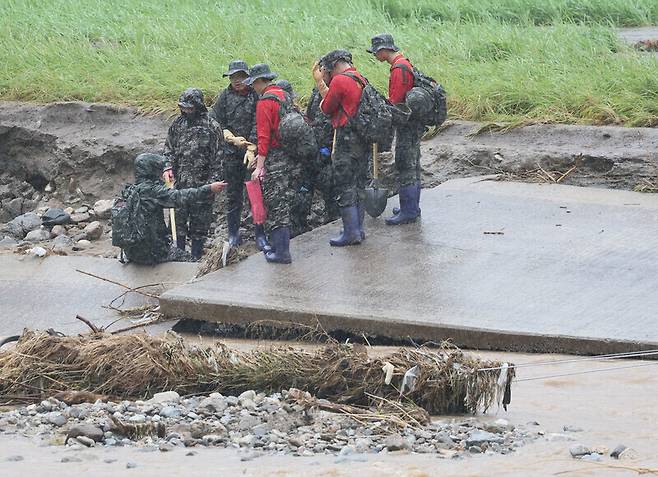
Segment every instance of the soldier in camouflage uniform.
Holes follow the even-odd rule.
[[[294,164],[281,147],[279,135],[280,111],[281,103],[290,100],[289,94],[271,82],[277,77],[265,63],[252,66],[245,84],[251,85],[260,96],[257,106],[256,116],[258,143],[258,154],[252,178],[262,180],[263,197],[267,212],[266,224],[270,235],[270,243],[272,250],[265,252],[267,262],[288,264],[292,261],[289,249],[290,237],[290,210],[294,196],[292,185],[292,175]]]
[[[362,94],[361,86],[352,76],[359,78],[363,85],[366,81],[356,70],[352,64],[352,54],[345,50],[335,50],[323,56],[313,67],[313,77],[322,100],[320,104],[321,111],[330,116],[332,125],[336,132],[336,138],[332,163],[337,200],[343,224],[343,229],[339,236],[330,240],[330,246],[347,246],[360,244],[365,237],[363,226],[363,202],[367,183],[368,149],[351,124],[351,119],[356,115]]]
[[[398,173],[400,207],[393,209],[394,215],[384,221],[389,225],[397,225],[415,222],[420,215],[419,203],[421,187],[420,146],[421,138],[425,129],[424,125],[410,117],[408,122],[396,127],[395,165]],[[389,91],[388,99],[392,105],[408,102],[407,94],[414,88],[413,65],[400,53],[399,49],[395,44],[392,35],[385,33],[371,37],[371,47],[366,50],[382,62],[388,62],[390,66]]]
[[[228,71],[222,75],[229,78],[230,82],[229,86],[220,93],[212,108],[210,115],[235,136],[240,137],[253,144],[257,143],[256,130],[256,105],[258,98],[257,93],[243,82],[248,76],[248,64],[241,60],[230,61]],[[246,150],[246,143],[240,147],[226,140],[222,146],[223,152],[222,156],[223,178],[228,182],[227,191],[227,223],[229,234],[229,244],[234,247],[241,243],[239,232],[244,193],[244,183],[248,178],[247,169],[244,163],[244,157]],[[268,247],[262,224],[255,224],[254,228],[256,243],[260,251]]]
[[[183,209],[193,204],[209,202],[214,194],[223,189],[225,185],[223,182],[217,182],[197,188],[179,189],[172,189],[165,186],[161,178],[165,163],[165,159],[159,155],[146,153],[138,155],[135,161],[135,182],[139,198],[139,211],[145,218],[146,228],[144,232],[144,240],[134,247],[123,248],[123,251],[129,261],[140,264],[146,264],[150,265],[167,261],[184,261],[190,256],[179,249],[172,250],[169,231],[164,221],[163,208],[172,208]]]
[[[165,177],[174,179],[176,189],[194,188],[207,183],[220,175],[221,147],[224,141],[221,126],[209,116],[205,105],[202,91],[196,88],[188,88],[181,95],[178,103],[182,113],[175,119],[169,129],[164,152],[167,163]],[[184,251],[187,235],[191,240],[191,254],[196,260],[201,257],[204,243],[212,220],[212,199],[207,195],[194,204],[189,204],[177,210],[176,216],[177,234],[177,246]]]

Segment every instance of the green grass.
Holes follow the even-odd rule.
[[[310,67],[315,58],[338,46],[352,50],[357,67],[381,89],[386,87],[389,69],[364,52],[373,34],[388,30],[416,65],[442,82],[448,91],[451,116],[482,121],[542,120],[560,122],[649,126],[658,124],[658,62],[655,56],[639,54],[618,40],[610,25],[658,23],[658,1],[622,0],[480,0],[431,1],[375,0],[294,1],[128,0],[5,0],[0,3],[0,98],[9,100],[48,101],[79,100],[135,105],[146,111],[174,110],[179,93],[188,86],[201,86],[210,100],[226,82],[221,76],[231,58],[242,58],[250,63],[267,62],[283,77],[291,81],[303,97],[311,90]]]

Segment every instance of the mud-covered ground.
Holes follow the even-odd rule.
[[[94,206],[98,200],[111,200],[132,177],[132,163],[136,155],[143,152],[162,152],[170,118],[163,116],[142,116],[134,110],[109,105],[82,103],[54,103],[43,106],[23,103],[0,102],[0,232],[3,224],[26,212],[42,213],[49,207],[69,208],[69,213],[89,208],[90,217],[78,223],[65,226],[64,235],[73,238],[72,244],[61,238],[66,247],[59,247],[58,253],[115,256],[118,251],[111,246],[110,224],[103,218],[94,216]],[[652,191],[656,189],[658,170],[658,130],[649,128],[600,127],[537,124],[502,132],[499,128],[464,122],[448,122],[439,133],[422,143],[422,180],[424,187],[432,187],[452,178],[495,174],[498,179],[562,183],[572,185]],[[383,151],[380,158],[383,173],[382,182],[392,195],[397,192],[392,153]],[[225,231],[222,195],[216,201],[217,220],[213,228],[213,238],[223,238]],[[76,246],[84,237],[85,226],[98,219],[104,229],[100,236]],[[317,196],[310,224],[316,226],[322,223],[322,200]],[[16,251],[16,244],[10,240],[0,244],[0,253]],[[243,235],[250,236],[248,210],[244,207]],[[52,240],[44,243],[46,249],[52,249]],[[18,243],[25,237],[13,237]]]

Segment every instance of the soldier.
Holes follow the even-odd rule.
[[[291,160],[284,152],[279,143],[280,101],[289,101],[289,96],[279,87],[271,83],[278,76],[265,64],[257,64],[251,68],[245,84],[250,85],[260,96],[256,110],[256,119],[258,150],[255,169],[252,174],[252,179],[260,179],[262,183],[264,201],[267,208],[267,224],[270,235],[271,251],[265,252],[265,257],[268,262],[279,263],[291,263],[291,256],[289,251],[290,233],[290,210],[293,198],[293,190],[291,185],[293,165]]]
[[[159,155],[146,153],[138,155],[135,161],[135,189],[139,197],[138,207],[135,213],[140,217],[132,219],[133,225],[139,223],[143,226],[141,232],[143,239],[138,244],[123,249],[124,253],[129,260],[135,263],[150,265],[166,261],[179,261],[184,260],[187,254],[178,249],[171,250],[171,241],[167,227],[164,221],[163,208],[170,208],[174,207],[180,210],[198,203],[209,203],[213,195],[225,187],[225,182],[217,182],[197,188],[181,189],[176,190],[168,188],[163,184],[161,177],[165,163],[165,158]],[[124,197],[127,187],[124,191]]]
[[[228,182],[227,189],[227,223],[229,235],[229,245],[238,246],[241,242],[239,231],[243,204],[244,190],[244,182],[247,178],[247,169],[243,159],[246,151],[247,142],[255,144],[257,139],[255,119],[258,96],[255,91],[243,83],[248,75],[248,68],[247,63],[241,60],[235,60],[230,62],[227,72],[222,75],[229,78],[230,82],[229,86],[220,93],[212,108],[210,115],[224,128],[229,130],[234,136],[244,138],[243,142],[239,145],[225,140],[222,147],[223,177]],[[268,247],[262,224],[254,224],[254,229],[256,245],[261,251]]]
[[[330,240],[331,246],[343,246],[360,244],[364,237],[363,226],[363,215],[359,207],[364,198],[367,175],[367,147],[350,124],[350,119],[356,115],[362,93],[361,85],[352,76],[359,78],[365,85],[366,81],[352,66],[352,54],[344,50],[334,50],[323,57],[314,65],[313,74],[319,94],[323,98],[320,104],[321,111],[331,117],[332,126],[335,130],[335,139],[332,161],[337,202],[343,223],[343,230],[339,236]],[[330,80],[328,87],[325,79],[325,72]]]
[[[396,128],[395,165],[398,172],[400,208],[394,210],[394,215],[384,221],[389,225],[397,225],[414,222],[420,214],[419,204],[421,187],[420,176],[420,142],[425,126],[412,119],[408,122]],[[372,54],[381,62],[387,61],[390,65],[389,92],[389,101],[393,104],[405,103],[407,93],[414,87],[413,65],[400,52],[390,34],[384,33],[371,38],[371,48],[366,50]]]
[[[209,117],[201,89],[189,88],[181,94],[178,104],[182,112],[170,126],[165,146],[164,155],[167,161],[164,176],[166,180],[174,180],[176,189],[194,188],[207,183],[219,175],[220,155],[220,148],[223,142],[221,127],[215,120]],[[191,256],[197,260],[202,256],[204,242],[212,220],[212,204],[210,196],[204,196],[196,203],[187,205],[177,210],[177,246],[185,251],[186,235],[191,238]]]

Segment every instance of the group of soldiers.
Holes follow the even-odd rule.
[[[275,81],[277,76],[266,63],[250,67],[243,61],[233,60],[224,76],[231,82],[218,96],[210,111],[206,108],[202,91],[195,88],[185,89],[178,102],[181,113],[170,126],[162,157],[154,154],[141,154],[136,160],[136,183],[142,183],[143,202],[153,223],[151,237],[135,250],[125,250],[129,260],[146,263],[175,259],[168,245],[161,208],[176,207],[176,249],[184,252],[189,238],[191,258],[200,259],[212,220],[213,194],[226,190],[226,214],[230,246],[239,246],[245,181],[260,179],[267,216],[265,224],[254,224],[255,242],[269,263],[292,263],[289,247],[290,236],[306,231],[314,192],[318,191],[323,197],[327,221],[341,217],[343,227],[339,235],[330,239],[330,246],[359,245],[365,239],[364,222],[364,200],[369,174],[369,147],[350,122],[357,113],[366,80],[354,67],[351,53],[345,50],[334,50],[321,57],[313,66],[312,73],[315,84],[304,117],[313,130],[318,150],[314,157],[302,163],[291,158],[282,146],[279,134],[282,108],[293,108],[301,113],[295,102],[295,95],[289,81]],[[410,121],[396,128],[395,164],[398,175],[400,205],[386,221],[390,226],[413,222],[420,216],[420,140],[425,126]],[[413,65],[400,53],[390,33],[373,36],[368,51],[380,61],[390,63],[388,100],[392,105],[404,103],[406,94],[414,87]],[[170,189],[162,184],[162,180],[174,186]]]

